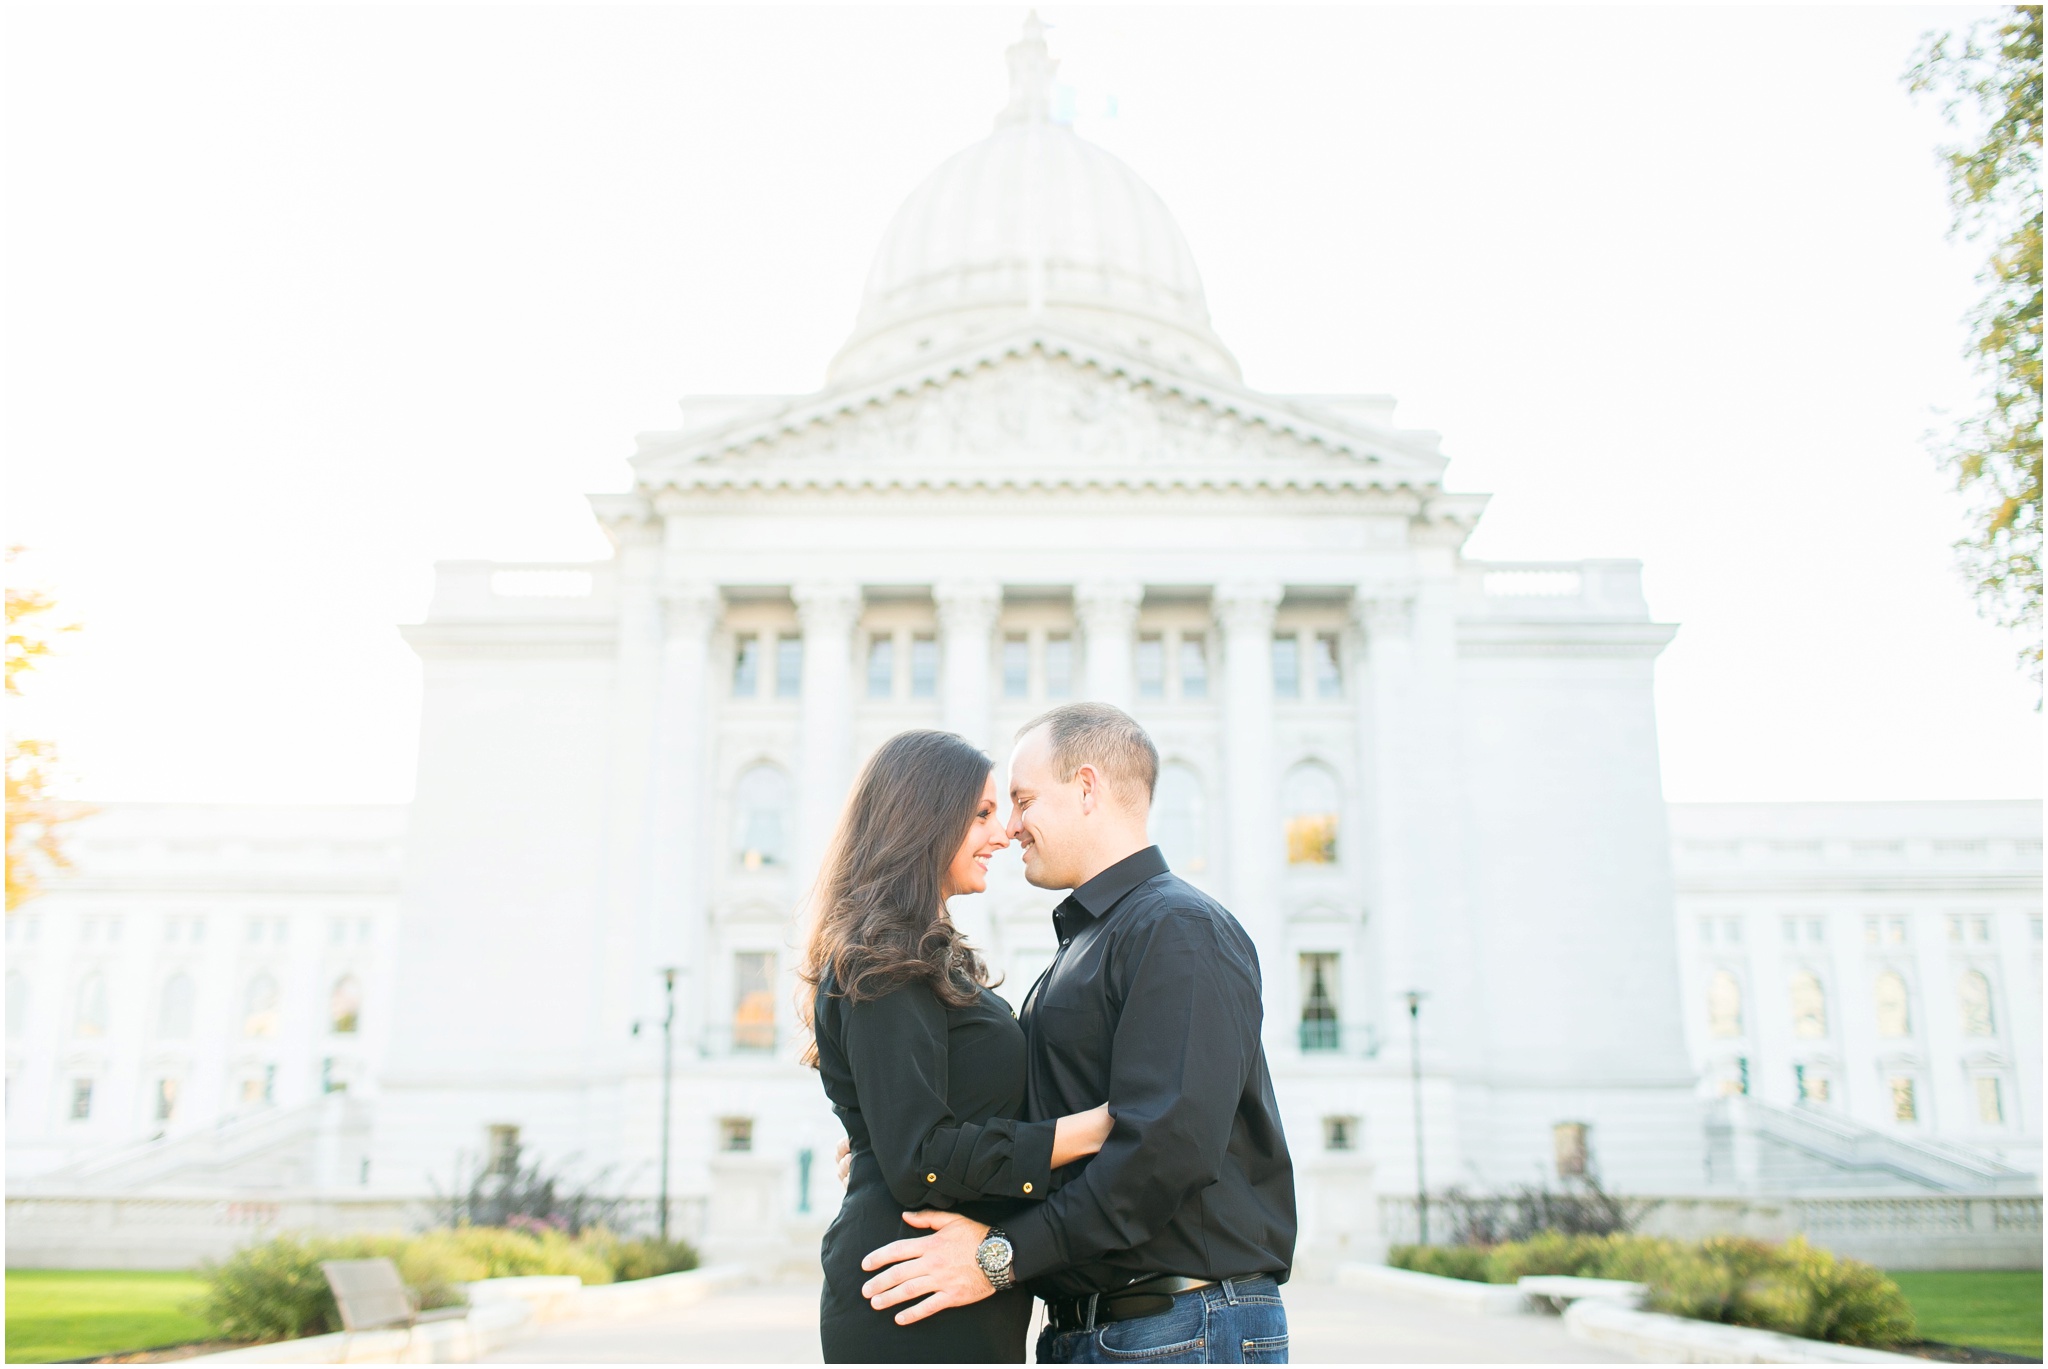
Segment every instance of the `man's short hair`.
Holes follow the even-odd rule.
[[[1142,792],[1144,806],[1150,808],[1159,769],[1158,750],[1145,730],[1124,711],[1106,703],[1083,702],[1056,706],[1028,722],[1015,734],[1018,741],[1039,728],[1047,728],[1054,765],[1062,783],[1069,781],[1083,764],[1093,764],[1119,797],[1133,798]]]

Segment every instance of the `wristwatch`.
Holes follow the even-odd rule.
[[[994,1290],[999,1292],[1014,1287],[1016,1282],[1013,1270],[1014,1251],[1007,1233],[992,1227],[978,1247],[975,1255],[976,1263]]]

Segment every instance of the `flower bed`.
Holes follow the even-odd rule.
[[[1568,1235],[1548,1231],[1525,1241],[1490,1246],[1394,1246],[1387,1259],[1394,1267],[1478,1282],[1512,1284],[1524,1276],[1557,1274],[1634,1281],[1648,1285],[1650,1310],[1711,1322],[1750,1327],[1850,1345],[1883,1348],[1913,1340],[1915,1332],[1912,1310],[1897,1286],[1878,1269],[1810,1246],[1802,1237],[1779,1244],[1729,1237],[1683,1242],[1636,1235]]]

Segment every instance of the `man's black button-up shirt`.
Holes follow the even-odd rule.
[[[1008,1223],[1018,1279],[1045,1298],[1108,1291],[1148,1275],[1169,1274],[1211,1279],[1265,1273],[1287,1278],[1296,1234],[1293,1175],[1262,1043],[1261,976],[1253,943],[1232,915],[1213,899],[1171,873],[1157,847],[1148,847],[1100,873],[1072,893],[1053,913],[1061,949],[1025,1002],[1029,1117],[1043,1119],[1087,1110],[1107,1099],[1116,1121],[1100,1153],[1055,1172],[1052,1196]]]

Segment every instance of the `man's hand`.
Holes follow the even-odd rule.
[[[905,1223],[932,1231],[930,1236],[897,1241],[873,1251],[862,1260],[864,1271],[884,1270],[863,1284],[862,1293],[878,1311],[918,1298],[923,1300],[895,1315],[896,1324],[909,1325],[945,1308],[968,1305],[993,1295],[993,1289],[974,1257],[989,1228],[953,1212],[922,1211],[903,1214]]]
[[[843,1188],[847,1185],[850,1178],[851,1156],[851,1145],[850,1138],[842,1138],[835,1151],[835,1161],[838,1178]]]

